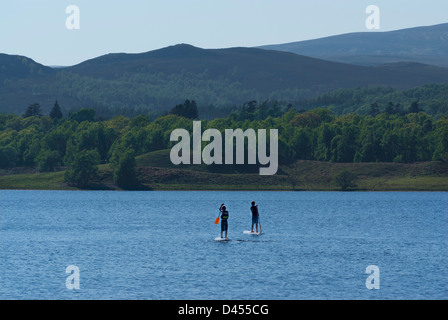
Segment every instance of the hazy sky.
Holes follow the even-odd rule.
[[[0,0],[0,53],[15,54],[27,56],[44,65],[72,65],[110,52],[122,52],[135,53],[144,52],[180,43],[187,43],[203,48],[223,48],[239,46],[247,47],[305,40],[344,33],[366,31],[365,21],[369,15],[365,13],[367,6],[376,5],[380,10],[380,32],[418,26],[439,24],[448,22],[448,0],[307,0],[108,0]],[[79,9],[80,30],[69,30],[66,26],[66,21],[70,14],[66,14],[66,8],[70,5],[76,5]]]

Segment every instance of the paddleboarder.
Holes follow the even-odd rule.
[[[220,208],[221,214],[221,238],[223,238],[223,232],[225,232],[225,239],[227,239],[228,225],[229,212],[226,209],[226,207],[223,203]]]
[[[252,200],[250,209],[252,213],[252,223],[251,232],[253,232],[254,226],[255,224],[256,229],[256,233],[258,233],[259,215],[258,208],[256,204],[255,206],[255,201],[253,201]]]

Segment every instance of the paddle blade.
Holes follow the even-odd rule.
[[[220,217],[217,217],[216,221],[215,219],[215,224],[219,224],[220,220]]]

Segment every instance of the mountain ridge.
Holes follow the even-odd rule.
[[[17,79],[22,78],[26,78],[33,75],[50,75],[54,74],[54,69],[50,67],[45,66],[37,62],[30,58],[24,56],[18,55],[11,55],[0,53],[0,80],[8,78]]]
[[[430,26],[423,26],[383,32],[357,32],[331,36],[315,39],[277,44],[258,46],[258,48],[291,52],[304,55],[339,62],[370,66],[393,62],[408,61],[420,62],[444,67],[448,67],[448,22]]]
[[[114,108],[114,110],[157,111],[167,110],[187,99],[195,100],[200,106],[211,106],[227,108],[252,100],[265,100],[296,101],[343,88],[382,86],[389,86],[398,89],[408,89],[431,83],[448,83],[448,69],[427,64],[402,61],[376,66],[364,66],[338,62],[281,51],[258,48],[238,47],[219,49],[204,49],[186,44],[180,44],[141,53],[112,53],[87,60],[76,65],[57,69],[44,66],[26,57],[0,54],[0,112],[22,112],[28,104],[37,102],[50,107],[57,99],[63,108],[74,109],[85,107]]]

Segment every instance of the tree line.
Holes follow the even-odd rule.
[[[22,115],[0,114],[0,168],[5,169],[15,167],[35,167],[41,172],[65,169],[65,178],[68,183],[85,188],[98,175],[98,164],[110,164],[113,168],[115,184],[129,188],[139,185],[135,173],[135,157],[149,152],[171,148],[174,143],[170,141],[171,131],[182,127],[192,133],[192,120],[198,118],[198,108],[194,100],[187,100],[182,104],[176,106],[167,114],[151,120],[146,114],[135,117],[116,116],[108,120],[98,120],[94,109],[82,109],[65,116],[56,102],[49,115],[42,115],[38,104],[30,105]],[[436,120],[415,106],[406,113],[389,112],[372,105],[370,114],[361,115],[353,113],[336,116],[330,109],[318,108],[306,111],[298,110],[291,105],[271,104],[267,101],[259,103],[254,100],[246,103],[226,117],[202,121],[202,129],[215,128],[223,133],[225,129],[279,129],[279,164],[289,164],[297,160],[310,160],[334,162],[391,162],[448,161],[448,115]]]

